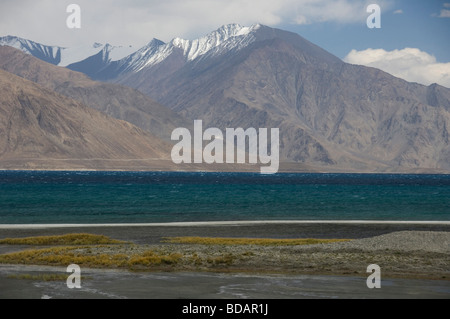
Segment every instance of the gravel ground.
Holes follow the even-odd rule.
[[[370,251],[389,250],[407,252],[417,251],[443,253],[450,254],[450,232],[436,232],[414,231],[401,231],[368,238],[354,240],[347,242],[319,245],[313,245],[316,246],[321,246],[322,249],[338,250],[347,249],[356,249],[364,251]]]

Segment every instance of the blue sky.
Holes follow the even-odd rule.
[[[205,35],[225,24],[236,23],[246,26],[258,23],[295,32],[349,63],[362,64],[377,67],[400,77],[428,85],[434,82],[450,87],[450,0],[271,0],[73,0],[0,0],[0,36],[15,35],[45,44],[70,47],[97,42],[118,45],[133,45],[137,49],[147,43],[154,37],[167,42],[176,37],[191,39]],[[81,7],[81,29],[69,29],[66,25],[66,7],[73,2]],[[368,4],[378,4],[381,8],[381,29],[369,29],[365,22],[369,15],[366,11]]]
[[[440,11],[445,9],[444,4],[450,1],[420,0],[397,0],[389,3],[385,8],[381,5],[381,29],[369,29],[364,21],[348,23],[330,22],[325,22],[303,25],[282,24],[280,27],[297,33],[339,57],[344,58],[351,49],[362,50],[369,48],[382,48],[386,50],[402,49],[407,47],[420,49],[434,55],[439,62],[450,62],[450,18],[439,18]],[[393,13],[397,11],[401,9],[401,13]],[[373,0],[372,4],[378,1]],[[446,9],[450,11],[450,6]],[[370,13],[366,13],[367,18]]]

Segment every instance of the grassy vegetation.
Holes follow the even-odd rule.
[[[168,237],[164,238],[164,242],[170,243],[183,244],[190,244],[213,245],[250,245],[273,246],[303,245],[321,244],[338,242],[349,241],[348,239],[274,239],[252,238],[225,238],[203,237]]]
[[[83,268],[125,269],[135,271],[199,271],[280,273],[364,275],[367,265],[375,261],[385,265],[385,274],[415,278],[422,278],[448,279],[448,254],[427,252],[410,254],[409,252],[391,250],[371,252],[356,250],[330,250],[320,246],[303,249],[292,245],[322,244],[346,241],[346,239],[291,239],[196,237],[168,237],[164,239],[167,244],[140,245],[118,241],[104,236],[85,234],[67,234],[69,235],[10,239],[0,240],[1,244],[45,246],[54,245],[47,247],[28,247],[29,249],[0,255],[0,264],[18,264],[56,266],[66,267],[71,264],[76,264]],[[41,281],[52,281],[67,280],[68,274],[36,274],[12,274],[10,278]]]
[[[36,245],[34,246],[43,245],[90,245],[113,244],[122,244],[126,242],[112,239],[106,236],[101,235],[87,234],[65,234],[67,235],[49,236],[30,237],[22,238],[8,238],[0,240],[0,244],[15,245]]]
[[[265,263],[266,259],[258,262],[261,253],[260,248],[265,246],[276,247],[299,245],[306,245],[347,241],[342,239],[278,239],[256,238],[223,238],[201,237],[170,237],[164,238],[165,242],[179,245],[161,245],[156,248],[136,245],[115,240],[105,236],[88,234],[66,234],[68,235],[5,239],[0,241],[0,244],[21,245],[33,245],[38,246],[53,245],[53,247],[26,250],[0,255],[0,264],[18,264],[60,266],[76,264],[81,267],[96,268],[116,268],[143,271],[162,270],[202,270],[236,267],[254,267],[253,263]],[[24,275],[23,279],[34,279],[31,275]],[[35,280],[45,280],[45,276]],[[201,247],[189,245],[202,245]],[[254,245],[245,247],[244,245]]]
[[[100,251],[109,247],[98,247],[102,249],[92,249],[92,246],[66,247],[56,247],[41,249],[27,250],[8,254],[0,255],[0,263],[17,264],[49,265],[54,266],[66,266],[70,264],[76,264],[81,267],[104,268],[126,268],[130,269],[151,267],[162,265],[173,265],[179,262],[182,257],[182,254],[167,254],[169,255],[158,254],[152,251],[147,251],[140,253],[133,254],[105,253]]]

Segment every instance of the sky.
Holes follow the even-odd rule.
[[[70,47],[98,42],[116,45],[131,45],[138,49],[155,38],[167,42],[176,37],[194,39],[203,36],[225,24],[234,23],[249,26],[256,23],[295,32],[347,62],[376,67],[407,80],[428,85],[435,82],[450,88],[450,0],[275,0],[139,0],[0,0],[0,36],[13,35],[32,40],[43,44]],[[72,14],[65,11],[70,4],[77,4],[80,8],[80,28],[71,29],[67,27],[66,20]],[[369,4],[377,4],[380,8],[381,28],[368,28],[367,20],[371,13],[366,11]]]

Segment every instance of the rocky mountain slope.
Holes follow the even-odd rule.
[[[225,40],[205,53],[189,60],[188,50],[174,47],[171,53],[157,64],[150,63],[137,71],[123,73],[112,80],[138,89],[184,116],[193,119],[202,118],[207,126],[226,127],[280,127],[281,157],[284,161],[291,161],[321,166],[325,170],[342,169],[348,171],[393,171],[450,170],[450,147],[448,135],[450,124],[450,89],[435,84],[428,87],[414,83],[410,83],[373,68],[347,64],[296,34],[259,25]]]
[[[114,119],[74,100],[45,89],[34,83],[0,69],[0,169],[93,169],[130,168],[139,167],[149,169],[157,169],[170,163],[170,145],[147,132],[138,128],[127,122]]]
[[[168,108],[161,105],[135,89],[119,85],[93,81],[84,74],[72,71],[66,68],[55,66],[44,62],[20,51],[7,46],[0,46],[0,68],[34,82],[46,88],[76,100],[84,104],[107,114],[115,118],[127,121],[166,140],[170,140],[170,134],[175,127],[192,125],[176,113]]]

